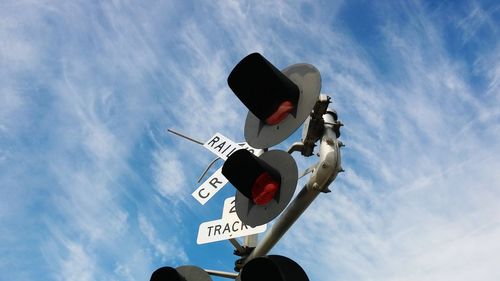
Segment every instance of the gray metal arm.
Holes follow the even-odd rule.
[[[320,158],[307,184],[302,189],[269,230],[257,246],[252,252],[243,262],[246,263],[254,258],[266,255],[279,240],[307,208],[317,196],[320,192],[324,192],[328,191],[328,186],[336,177],[338,173],[342,170],[341,165],[341,158],[338,141],[335,132],[335,127],[337,123],[332,114],[328,113],[323,115],[324,123],[324,129],[321,141],[319,154]]]

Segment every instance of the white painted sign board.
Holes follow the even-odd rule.
[[[219,133],[216,133],[211,139],[206,142],[203,146],[209,150],[222,159],[225,160],[235,151],[242,148],[237,144],[233,142],[233,141]]]
[[[192,195],[199,203],[203,205],[211,199],[228,181],[222,174],[222,166],[217,171],[205,180],[192,194]]]
[[[236,143],[219,133],[216,133],[213,137],[208,140],[203,146],[216,155],[224,160],[225,160],[234,152],[240,149],[246,149],[258,156],[263,153],[263,149],[255,149],[251,147],[246,143]],[[228,181],[222,174],[222,168],[220,168],[197,188],[191,195],[202,205],[209,201]]]
[[[223,221],[225,219],[229,219],[235,217],[237,218],[238,217],[236,212],[235,203],[235,196],[234,196],[226,199],[225,199],[223,207],[222,217]]]
[[[197,239],[197,244],[202,244],[225,240],[235,238],[261,233],[267,229],[267,225],[264,225],[253,227],[243,224],[239,219],[234,208],[235,200],[234,196],[225,200],[223,210],[222,219],[201,223],[199,229]]]
[[[246,149],[258,156],[259,156],[263,153],[263,149],[256,149],[251,147],[246,143],[236,143],[219,133],[216,133],[213,137],[208,140],[203,146],[210,151],[222,159],[225,160],[234,152],[240,149]]]
[[[199,228],[197,240],[197,244],[202,244],[220,241],[240,237],[246,236],[263,232],[266,230],[266,225],[263,225],[255,227],[251,227],[242,223],[238,218],[233,218],[226,220],[221,219],[219,220],[211,221],[202,223]]]

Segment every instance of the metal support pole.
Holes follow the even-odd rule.
[[[241,253],[245,252],[245,251],[244,247],[239,244],[237,240],[233,238],[234,239],[229,239],[230,243],[235,247],[236,251]]]
[[[236,273],[227,272],[214,270],[205,269],[205,273],[206,272],[210,275],[226,278],[231,279],[236,279],[238,276],[238,274]]]
[[[320,191],[308,189],[306,185],[299,193],[269,230],[261,241],[248,257],[245,259],[244,264],[254,258],[266,255],[270,250],[279,240],[318,195]]]
[[[307,183],[274,224],[254,250],[243,262],[246,263],[254,258],[266,255],[279,240],[307,208],[317,196],[321,192],[327,192],[329,184],[335,179],[337,175],[342,169],[340,165],[341,161],[339,147],[339,142],[336,137],[335,128],[340,123],[334,120],[333,114],[329,113],[323,115],[324,121],[324,129],[320,146],[320,159],[313,171],[311,177]]]
[[[183,134],[178,132],[171,129],[167,129],[167,131],[181,137],[193,142],[197,143],[198,144],[203,145],[204,143],[200,141]]]
[[[243,245],[251,248],[256,247],[258,240],[258,236],[257,234],[253,234],[244,237],[244,241]]]

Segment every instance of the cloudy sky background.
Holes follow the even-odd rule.
[[[18,1],[0,2],[0,272],[4,280],[148,280],[152,271],[161,266],[191,264],[205,268],[232,271],[235,258],[231,244],[225,241],[203,245],[195,244],[199,223],[220,218],[223,200],[235,192],[228,185],[203,207],[189,195],[198,186],[197,179],[214,156],[207,149],[165,132],[170,127],[205,142],[217,131],[238,142],[243,141],[243,127],[246,111],[227,86],[226,78],[233,66],[248,53],[259,51],[279,68],[301,62],[313,64],[322,72],[322,92],[330,96],[343,124],[341,140],[347,145],[342,151],[344,170],[331,187],[334,192],[321,195],[271,252],[289,256],[301,264],[312,280],[500,280],[500,238],[500,5],[493,1],[301,1]],[[294,154],[301,171],[318,160]],[[276,148],[285,149],[300,138],[300,131]]]

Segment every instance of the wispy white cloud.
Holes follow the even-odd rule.
[[[139,223],[139,227],[141,231],[145,236],[154,250],[155,255],[160,257],[162,261],[166,263],[174,261],[187,262],[187,255],[184,250],[179,244],[175,237],[171,237],[170,239],[166,240],[159,238],[154,225],[143,215],[140,213],[138,219]]]
[[[159,193],[166,197],[177,198],[181,198],[186,196],[188,191],[184,187],[184,183],[187,181],[183,171],[185,168],[181,161],[177,156],[177,152],[166,150],[160,150],[154,153],[153,171],[155,178],[155,183]]]
[[[494,19],[495,15],[500,12],[500,7],[497,5],[483,5],[490,7],[484,8],[481,2],[473,1],[467,4],[467,12],[465,16],[460,19],[456,22],[456,26],[462,31],[462,40],[463,44],[470,42],[480,31],[485,29],[494,33],[498,35],[498,28],[497,24]]]
[[[491,262],[479,263],[475,269],[470,265],[473,260],[491,260],[497,257],[496,250],[500,245],[487,237],[499,231],[498,216],[499,209],[493,201],[498,200],[500,193],[495,190],[496,176],[492,169],[499,169],[488,154],[500,148],[481,136],[485,134],[498,141],[498,124],[491,120],[474,121],[475,126],[469,126],[470,120],[475,120],[485,112],[492,113],[492,104],[499,105],[491,98],[487,104],[481,100],[466,82],[463,69],[446,52],[441,29],[427,16],[421,6],[415,5],[404,12],[410,24],[386,25],[383,30],[388,49],[400,68],[399,81],[386,81],[374,75],[362,75],[356,69],[364,69],[364,73],[377,73],[363,51],[355,48],[343,56],[352,57],[361,56],[368,60],[350,72],[342,72],[344,65],[338,65],[333,79],[336,90],[343,94],[337,104],[340,118],[348,118],[342,137],[347,146],[344,150],[344,165],[348,172],[340,175],[335,184],[333,193],[321,196],[287,235],[276,251],[289,253],[302,262],[313,276],[327,276],[339,280],[367,279],[374,280],[423,280],[446,279],[470,280],[474,276],[481,276],[483,280],[495,280],[495,267]],[[331,61],[341,54],[333,53]],[[387,17],[388,23],[392,20],[389,13]]]
[[[10,87],[4,85],[1,90],[3,95],[0,98],[0,103],[4,105],[0,108],[0,132],[6,137],[11,134],[13,129],[19,121],[14,119],[13,117],[19,115],[20,111],[22,111],[24,105],[24,101],[22,97],[18,94],[16,90]]]
[[[498,45],[473,58],[473,75],[480,77],[486,86],[471,85],[468,62],[449,56],[443,30],[427,5],[416,2],[376,6],[383,19],[376,27],[378,46],[360,45],[340,21],[345,2],[329,3],[328,9],[309,1],[290,3],[281,2],[259,3],[240,1],[210,2],[187,7],[179,2],[149,1],[140,4],[123,1],[105,3],[79,2],[55,3],[26,1],[6,4],[0,12],[0,43],[0,82],[0,157],[2,198],[0,220],[18,228],[27,210],[43,208],[40,228],[51,235],[39,247],[56,280],[143,280],[160,263],[188,263],[205,248],[188,249],[189,242],[179,238],[197,226],[190,216],[197,212],[188,201],[196,178],[213,156],[197,145],[172,138],[165,131],[169,126],[203,141],[217,131],[241,142],[246,109],[233,96],[225,81],[232,66],[246,54],[258,50],[279,67],[299,62],[313,63],[322,73],[323,91],[334,98],[333,105],[346,125],[342,131],[345,174],[339,176],[330,195],[321,195],[274,251],[294,257],[315,278],[383,280],[421,279],[495,280],[499,226],[497,181],[499,141]],[[475,43],[482,28],[497,35],[495,11],[475,3],[467,14],[450,25],[462,32],[465,44]],[[3,229],[4,241],[18,243],[25,238]],[[0,258],[0,269],[12,264]]]
[[[67,257],[60,261],[62,266],[61,267],[62,271],[60,275],[57,279],[62,280],[86,281],[95,280],[95,276],[96,264],[93,258],[88,255],[81,244],[75,243],[69,243],[67,250],[68,252]]]
[[[135,144],[147,130],[146,125],[152,122],[162,111],[161,105],[156,102],[155,75],[162,72],[155,50],[145,41],[137,24],[125,14],[127,10],[119,10],[111,5],[91,3],[69,3],[58,5],[51,3],[38,3],[32,8],[28,2],[8,5],[1,18],[7,28],[1,31],[2,40],[1,58],[9,67],[2,68],[2,79],[15,81],[4,85],[1,97],[2,155],[18,162],[2,174],[2,189],[17,190],[8,198],[20,200],[11,204],[31,207],[38,204],[47,208],[37,215],[44,218],[38,227],[53,235],[39,244],[32,245],[35,253],[44,248],[45,264],[50,264],[56,280],[91,280],[112,278],[112,271],[106,272],[103,257],[109,254],[108,264],[116,263],[116,274],[144,280],[151,271],[154,260],[141,251],[143,233],[134,229],[138,224],[128,209],[138,201],[126,202],[132,188],[122,183],[124,177],[137,178],[132,164],[128,162]],[[2,221],[11,224],[25,213],[11,214],[14,209],[7,209]],[[22,150],[15,142],[26,140],[34,146]],[[36,177],[32,180],[22,179],[16,171],[20,171],[23,177]],[[46,195],[38,201],[35,191]],[[17,129],[14,123],[23,121],[23,126]],[[29,175],[29,167],[37,167],[33,173]],[[135,267],[129,263],[128,258],[136,261]],[[13,276],[21,276],[22,272],[12,272]],[[22,235],[12,241],[27,239]],[[11,266],[8,262],[2,265],[2,269]],[[146,88],[151,80],[154,86]],[[36,162],[22,167],[28,161]],[[7,231],[1,236],[13,234]],[[43,33],[44,39],[36,36]],[[2,161],[2,167],[8,163]],[[176,258],[172,255],[170,261]]]

